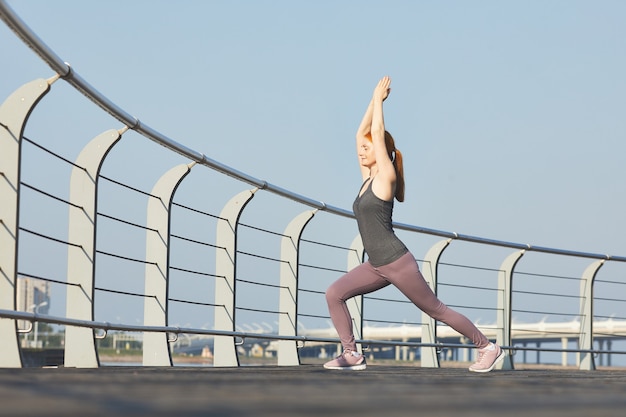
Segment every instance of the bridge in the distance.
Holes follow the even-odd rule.
[[[560,362],[552,362],[565,367],[573,365],[568,353],[570,346],[578,344],[581,325],[579,321],[559,322],[540,321],[531,323],[517,323],[512,332],[512,348],[509,353],[514,355],[519,354],[516,363],[541,363],[537,352],[546,351],[561,353]],[[379,358],[408,362],[419,361],[419,346],[422,339],[423,327],[416,325],[372,326],[365,324],[362,332],[367,335],[367,340],[360,343],[370,359]],[[331,342],[337,335],[333,326],[310,329],[300,327],[299,335],[312,340],[301,342],[299,349],[300,357],[309,357],[326,359],[336,356],[341,350],[341,343]],[[446,325],[438,325],[436,334],[440,347],[439,358],[445,361],[469,362],[471,358],[471,349],[464,337]],[[608,352],[595,358],[599,365],[612,366],[611,348],[613,344],[624,340],[626,332],[626,321],[610,319],[594,322],[594,328],[599,335],[595,338],[601,350]],[[182,338],[172,345],[174,352],[194,356],[200,356],[207,353],[211,354],[214,337],[197,335]],[[279,351],[279,341],[265,340],[261,338],[253,338],[249,340],[241,339],[240,350],[244,355],[255,355],[266,358],[277,355]],[[259,335],[277,335],[276,331],[267,323],[251,323],[238,330]],[[489,339],[496,339],[498,334],[496,324],[477,324]],[[579,359],[576,355],[574,362]]]

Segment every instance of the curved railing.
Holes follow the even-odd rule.
[[[225,165],[156,131],[109,100],[52,51],[5,3],[0,0],[0,16],[7,26],[57,74],[53,77],[24,85],[3,103],[0,113],[3,152],[2,169],[4,188],[0,190],[7,209],[2,212],[3,248],[10,247],[0,265],[6,278],[0,288],[5,297],[0,300],[0,336],[8,341],[0,352],[0,366],[22,366],[23,348],[18,337],[31,328],[20,330],[18,321],[65,325],[65,366],[97,366],[99,362],[97,342],[111,331],[143,332],[143,365],[172,365],[172,346],[182,334],[214,337],[214,365],[239,365],[240,346],[246,338],[276,342],[278,365],[299,365],[301,348],[338,342],[330,329],[297,329],[301,320],[328,321],[327,313],[322,310],[324,285],[310,280],[309,275],[336,277],[363,260],[363,250],[358,235],[350,245],[328,241],[331,229],[326,230],[324,241],[303,238],[309,222],[319,211],[351,221],[354,213],[282,188]],[[607,263],[626,263],[626,257],[564,250],[477,237],[395,222],[398,233],[443,238],[430,246],[424,258],[419,260],[429,284],[440,292],[461,293],[477,292],[490,301],[488,305],[465,303],[453,305],[469,315],[478,310],[492,319],[482,330],[512,351],[553,351],[577,355],[576,364],[583,369],[595,369],[594,355],[624,352],[593,346],[600,341],[624,337],[623,330],[594,333],[594,321],[623,318],[613,313],[594,314],[594,300],[614,305],[625,301],[609,289],[606,297],[593,297],[596,283],[623,289],[624,280],[595,278],[600,268]],[[58,79],[64,80],[125,126],[121,129],[103,132],[86,145],[74,162],[22,135],[32,110]],[[390,346],[419,349],[423,366],[439,366],[441,348],[467,348],[464,342],[423,314],[419,321],[399,321],[374,312],[389,309],[373,307],[379,303],[401,310],[407,302],[393,293],[384,293],[355,299],[351,307],[361,344],[383,347]],[[192,161],[167,170],[148,192],[101,174],[100,169],[107,155],[129,129]],[[232,196],[218,215],[174,200],[176,192],[195,164],[254,187]],[[70,193],[67,199],[20,180],[23,144],[41,149],[49,156],[71,166]],[[56,279],[18,270],[20,242],[27,235],[58,243],[67,250],[67,279]],[[22,225],[18,215],[24,204],[24,189],[68,207],[68,239],[62,239]],[[259,190],[310,208],[291,219],[282,233],[240,221],[247,205]],[[46,301],[33,304],[33,312],[17,310],[18,280],[32,279],[66,287],[66,316],[40,314],[36,309]],[[96,286],[96,259],[111,258],[139,265],[146,284],[141,291]],[[580,277],[516,271],[517,262],[528,252],[593,260]],[[119,187],[148,200],[145,224],[103,211],[98,205],[106,186]],[[112,295],[143,300],[144,325],[95,320],[96,300]],[[452,241],[516,251],[506,256],[499,267],[440,261]],[[145,257],[99,248],[95,233],[102,224],[133,229],[145,235]],[[214,279],[213,299],[200,301],[171,295],[170,281],[177,274],[193,274]],[[217,233],[214,241],[171,232],[179,209],[211,222]],[[212,309],[213,328],[168,325],[175,305]],[[178,266],[179,258],[172,256],[178,244],[207,248],[215,260],[214,271]],[[576,331],[536,329],[513,322],[513,314],[568,317],[576,322]],[[235,318],[235,313],[277,317],[278,330],[246,331]],[[280,249],[279,254],[266,255],[261,249],[243,250],[246,233],[262,235]],[[514,275],[529,282],[535,279],[569,283],[568,290],[540,291],[513,282]],[[323,254],[310,263],[302,260],[306,255],[328,250],[348,260],[346,266],[327,265]],[[268,307],[260,299],[251,307],[242,303],[235,288],[255,294],[267,293]],[[386,328],[407,326],[414,336],[370,336]],[[268,269],[275,279],[245,279],[246,270]],[[560,348],[528,347],[541,340],[566,340]],[[480,278],[459,281],[454,279],[457,270],[465,275],[480,274]],[[561,311],[541,307],[554,303],[568,305]],[[504,366],[513,368],[511,356]],[[480,282],[486,274],[491,278],[486,282]]]

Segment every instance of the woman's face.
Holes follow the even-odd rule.
[[[369,168],[376,163],[376,159],[372,142],[365,138],[362,138],[359,143],[358,150],[358,155],[361,165]]]

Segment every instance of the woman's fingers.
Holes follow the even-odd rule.
[[[375,93],[380,94],[380,95],[383,100],[386,99],[389,94],[390,90],[390,86],[391,80],[389,76],[384,76],[378,83],[375,90],[376,90]]]

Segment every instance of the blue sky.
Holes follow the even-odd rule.
[[[333,206],[350,209],[361,181],[354,150],[354,134],[377,81],[384,74],[392,77],[392,92],[385,104],[385,121],[405,159],[406,202],[395,206],[395,221],[494,239],[570,250],[626,256],[626,196],[622,178],[626,148],[626,2],[620,1],[369,1],[131,1],[8,1],[17,14],[64,60],[110,100],[151,127],[190,148],[255,177]],[[86,141],[105,130],[122,127],[59,80],[52,94],[40,103],[26,132],[71,159],[76,156]],[[130,183],[148,191],[165,166],[186,161],[134,134],[104,166],[104,172],[131,176]],[[4,26],[0,24],[0,49],[3,57],[0,97],[4,97],[29,80],[53,75],[50,69]],[[138,156],[147,166],[136,172]],[[65,108],[67,100],[81,104]],[[577,267],[578,276],[588,261]]]
[[[276,1],[109,1],[11,2],[11,6],[57,53],[106,96],[144,122],[181,143],[254,176],[336,206],[349,208],[359,180],[353,145],[354,132],[378,77],[387,74],[393,78],[392,93],[385,109],[387,125],[406,157],[407,200],[396,208],[396,221],[522,243],[618,255],[626,253],[623,243],[626,226],[622,220],[626,203],[620,179],[626,136],[626,27],[626,4],[620,1],[442,2],[410,1],[332,1],[310,2]],[[19,84],[47,74],[46,68],[5,27],[1,28],[3,55],[18,58],[13,66],[4,66],[0,93],[4,96]]]

